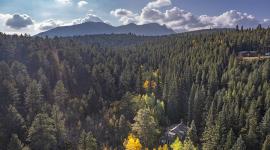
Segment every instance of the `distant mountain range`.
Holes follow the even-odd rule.
[[[36,35],[39,36],[46,37],[44,36],[52,37],[56,36],[61,37],[79,36],[86,35],[108,34],[126,34],[130,33],[138,35],[151,36],[165,35],[174,34],[175,32],[171,29],[167,28],[166,25],[162,26],[156,23],[153,23],[141,25],[137,25],[133,23],[126,25],[116,27],[102,22],[85,22],[87,23],[77,24],[78,25],[64,26],[59,27],[43,32]]]

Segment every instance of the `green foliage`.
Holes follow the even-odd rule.
[[[154,117],[151,112],[150,109],[146,108],[142,109],[140,109],[134,119],[134,124],[132,124],[132,132],[140,138],[138,139],[141,139],[143,144],[147,147],[152,147],[156,144],[157,140],[158,135],[159,137],[160,132],[157,120]]]
[[[262,147],[262,150],[269,150],[270,148],[270,135],[267,135]]]
[[[225,149],[231,149],[233,145],[234,144],[236,139],[234,133],[232,129],[230,129],[229,134],[228,132],[226,142],[224,148]]]
[[[191,123],[185,145],[192,149],[196,147],[204,149],[246,149],[250,150],[262,148],[269,134],[270,98],[269,60],[263,58],[251,60],[246,60],[239,57],[238,51],[258,51],[262,55],[267,52],[270,42],[270,29],[259,28],[251,30],[238,27],[238,30],[220,30],[216,29],[158,37],[149,37],[130,35],[101,35],[60,38],[62,37],[46,38],[0,34],[0,149],[7,149],[8,145],[13,134],[17,134],[20,140],[32,148],[47,149],[52,146],[57,149],[77,149],[81,132],[84,130],[91,133],[100,147],[111,149],[123,149],[123,140],[132,132],[137,136],[145,147],[153,148],[157,146],[159,139],[169,126],[180,122]],[[145,90],[142,86],[146,83]]]
[[[246,150],[246,146],[244,141],[243,140],[241,135],[240,135],[235,143],[232,148],[232,149],[237,150]]]
[[[194,121],[192,121],[190,127],[187,132],[187,136],[190,141],[194,143],[198,143],[198,138],[196,126]]]
[[[7,149],[10,150],[22,150],[23,149],[23,145],[19,138],[18,139],[18,135],[16,134],[12,134],[12,136],[9,142],[8,147]]]
[[[30,142],[30,145],[31,149],[49,150],[55,148],[57,143],[56,135],[56,131],[55,124],[54,120],[51,118],[46,114],[37,114],[32,124],[30,130],[29,128],[29,133],[28,138]]]
[[[66,142],[67,136],[66,138],[67,134],[67,133],[65,125],[65,121],[64,114],[62,113],[57,105],[54,105],[52,109],[52,115],[51,119],[53,119],[55,127],[55,135],[57,143],[57,146],[61,149],[63,149]]]
[[[64,84],[61,80],[57,82],[53,92],[54,100],[57,105],[63,110],[66,108],[66,104],[68,99],[68,92],[65,88]]]
[[[35,115],[40,112],[41,108],[44,103],[42,102],[43,98],[43,94],[41,92],[42,90],[40,84],[38,84],[36,80],[35,80],[30,83],[29,84],[26,90],[25,95],[25,105],[28,111],[28,121],[32,121]]]
[[[90,132],[86,133],[85,130],[83,130],[80,136],[80,138],[78,146],[78,150],[97,150],[97,145],[96,140]]]

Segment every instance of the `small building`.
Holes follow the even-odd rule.
[[[166,132],[165,132],[164,136],[161,137],[160,142],[162,144],[172,144],[170,143],[174,142],[175,138],[177,137],[182,141],[184,141],[186,137],[188,129],[188,128],[182,121],[181,123],[173,125],[167,128]]]
[[[266,52],[265,55],[266,56],[270,56],[270,52]]]
[[[258,52],[256,51],[240,51],[239,53],[238,51],[238,56],[241,57],[257,57],[258,56]]]

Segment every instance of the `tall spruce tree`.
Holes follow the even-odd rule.
[[[246,150],[246,146],[244,141],[243,140],[242,136],[240,135],[235,143],[232,148],[234,150]]]
[[[55,124],[54,120],[51,118],[46,114],[37,114],[33,121],[31,126],[29,130],[28,140],[30,141],[30,145],[31,149],[38,150],[50,150],[55,148],[57,143],[56,135],[56,131]]]
[[[97,146],[96,140],[90,132],[86,133],[84,129],[81,133],[78,146],[78,150],[96,150],[98,149]]]
[[[159,137],[160,132],[158,124],[156,119],[152,114],[149,108],[143,108],[145,109],[140,109],[134,119],[134,124],[132,124],[132,132],[139,137],[142,141],[143,145],[150,148],[154,146],[155,143],[156,145],[157,139],[158,135]]]
[[[42,104],[44,104],[42,90],[40,84],[35,80],[33,80],[28,86],[25,93],[25,105],[27,109],[28,114],[27,119],[27,120],[31,122],[36,114],[40,112],[41,110]]]
[[[16,134],[12,134],[12,135],[9,142],[7,149],[8,150],[22,150],[23,148],[23,144],[22,143],[18,137],[18,135]]]

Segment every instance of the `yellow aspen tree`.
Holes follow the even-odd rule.
[[[183,145],[181,141],[180,141],[178,137],[175,139],[175,141],[169,146],[173,149],[171,150],[183,150]]]
[[[125,150],[141,150],[142,148],[142,146],[139,139],[134,136],[133,134],[129,134],[128,138],[126,139],[125,140],[123,144],[125,148]]]

